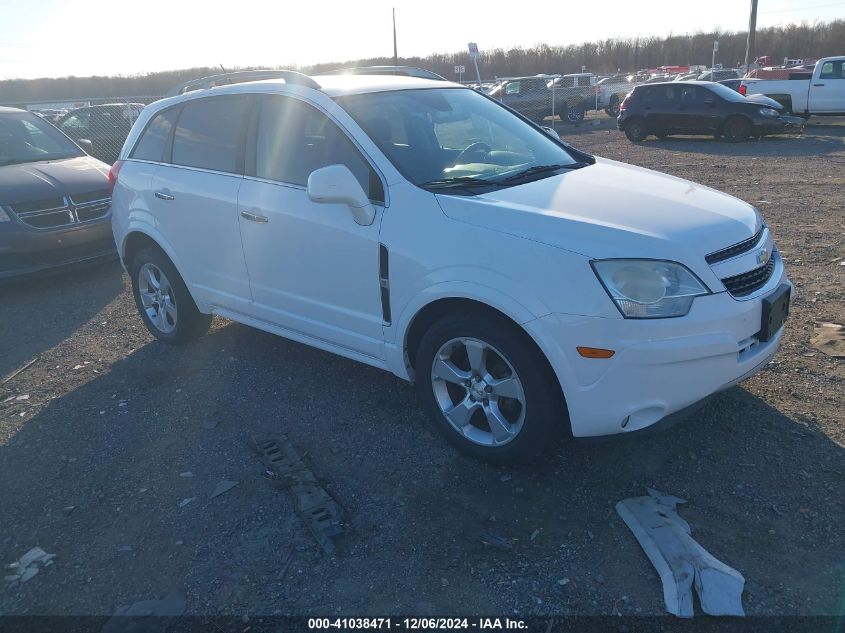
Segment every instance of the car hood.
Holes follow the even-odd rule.
[[[771,107],[779,111],[783,110],[784,108],[782,104],[771,98],[761,94],[756,94],[752,95],[746,95],[746,99],[751,102],[760,105]]]
[[[67,159],[0,166],[0,204],[12,205],[40,200],[70,196],[108,189],[108,166],[88,155]]]
[[[736,198],[693,182],[611,160],[596,158],[596,164],[525,184],[475,196],[436,195],[442,210],[450,218],[544,243],[595,258],[655,258],[704,264],[703,256],[751,237],[759,228],[761,220],[754,207]]]

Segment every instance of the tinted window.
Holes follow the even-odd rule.
[[[384,196],[381,183],[370,166],[346,135],[327,117],[317,109],[297,99],[276,96],[263,98],[257,131],[255,172],[257,177],[275,181],[305,186],[309,175],[315,170],[329,165],[340,164],[347,166],[355,176],[370,199],[382,202]]]
[[[188,102],[183,107],[177,123],[173,144],[172,159],[173,164],[234,173],[238,171],[238,151],[244,119],[250,102],[247,96],[222,96],[201,99]]]
[[[91,114],[90,110],[82,110],[71,115],[59,124],[59,128],[65,133],[77,138],[89,131],[90,127],[90,118]]]
[[[132,158],[157,162],[163,160],[165,156],[165,149],[169,141],[174,122],[179,110],[178,108],[171,108],[155,116],[143,132],[131,155]]]
[[[845,64],[841,61],[837,61],[835,62],[825,62],[822,67],[820,74],[820,79],[841,79],[845,78]]]

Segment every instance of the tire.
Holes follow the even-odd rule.
[[[553,440],[563,436],[560,422],[569,423],[558,383],[546,360],[527,335],[511,322],[482,313],[448,315],[434,323],[422,337],[416,352],[416,386],[421,403],[435,425],[448,441],[461,451],[475,458],[498,464],[522,463],[533,459],[553,444]]]
[[[735,116],[728,119],[723,125],[722,134],[726,141],[734,143],[746,141],[751,136],[752,130],[752,126],[749,120],[743,116]]]
[[[648,135],[645,125],[645,121],[640,117],[629,120],[625,125],[624,130],[626,136],[630,141],[635,143],[643,141]]]
[[[613,95],[610,100],[608,108],[606,108],[606,113],[610,116],[614,118],[618,117],[620,111],[621,103],[617,95]]]
[[[575,124],[580,122],[584,120],[585,115],[585,111],[582,107],[578,106],[568,107],[565,116],[567,122],[571,124]]]
[[[209,329],[212,317],[199,311],[178,271],[163,251],[154,247],[148,247],[141,250],[133,257],[130,267],[130,274],[135,302],[145,326],[160,341],[170,344],[184,344],[201,336]]]

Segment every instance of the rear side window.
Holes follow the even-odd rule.
[[[324,114],[315,108],[299,100],[290,97],[272,96],[262,100],[257,132],[255,162],[255,174],[258,178],[305,186],[309,175],[315,170],[329,165],[342,164],[349,168],[371,200],[383,202],[384,194],[381,182],[371,167],[345,133]]]
[[[179,165],[232,173],[240,171],[238,164],[238,154],[245,117],[251,101],[248,96],[222,96],[195,100],[185,103],[177,122],[173,143],[171,163]]]
[[[130,157],[137,159],[158,162],[164,160],[166,147],[169,142],[176,116],[179,108],[171,108],[155,116],[143,132]]]
[[[845,63],[842,61],[836,61],[832,62],[825,62],[822,66],[820,74],[820,79],[845,79]]]

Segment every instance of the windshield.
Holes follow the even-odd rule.
[[[561,145],[505,108],[472,90],[444,88],[382,92],[342,97],[336,100],[358,123],[399,171],[412,183],[422,186],[432,183],[477,181],[500,184],[505,178],[532,168],[543,166],[573,166],[579,163]]]
[[[726,101],[735,102],[742,102],[747,101],[745,97],[736,91],[722,84],[715,83],[715,84],[706,86],[707,88]]]
[[[0,165],[62,159],[70,158],[84,155],[81,149],[49,123],[37,116],[27,112],[0,113]]]

